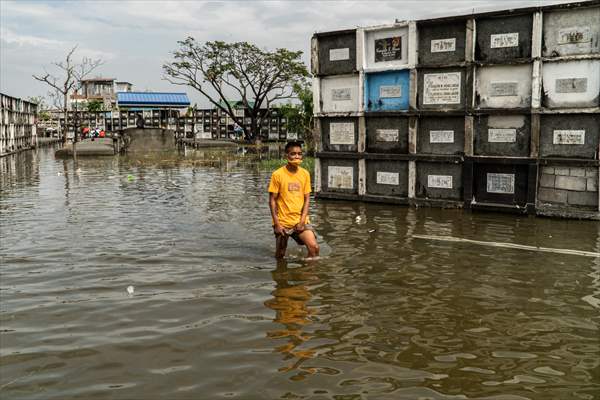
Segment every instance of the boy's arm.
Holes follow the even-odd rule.
[[[300,219],[300,221],[296,226],[296,230],[300,232],[304,230],[304,228],[308,214],[310,198],[310,193],[306,193],[308,194],[304,194],[304,202]]]
[[[303,189],[304,195],[304,202],[301,215],[300,222],[296,226],[296,230],[300,231],[304,231],[304,226],[306,222],[308,214],[310,198],[311,189],[310,176],[307,171]]]
[[[276,235],[281,235],[285,234],[283,228],[278,219],[277,210],[277,205],[276,201],[279,194],[277,193],[269,192],[269,205],[271,214],[273,221],[274,231]]]

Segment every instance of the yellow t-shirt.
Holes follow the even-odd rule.
[[[311,192],[310,174],[307,170],[301,167],[294,173],[290,172],[285,165],[273,172],[269,186],[268,192],[278,194],[277,201],[277,214],[280,224],[285,228],[291,228],[300,222],[304,200],[304,195]],[[305,223],[309,223],[308,216]]]

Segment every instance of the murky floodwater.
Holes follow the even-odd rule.
[[[103,159],[81,159],[77,167],[70,161],[55,160],[49,148],[1,159],[0,380],[0,397],[7,399],[206,399],[211,398],[288,399],[600,399],[600,258],[422,239],[422,234],[599,252],[600,230],[598,222],[569,221],[344,202],[319,201],[311,207],[325,257],[317,262],[302,262],[300,248],[291,244],[291,258],[278,265],[272,257],[274,247],[265,192],[269,174],[233,161],[197,162]]]

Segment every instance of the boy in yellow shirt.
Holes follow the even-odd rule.
[[[319,250],[314,229],[310,224],[308,215],[311,187],[309,172],[300,166],[303,156],[300,142],[287,142],[285,149],[288,164],[273,172],[268,189],[269,193],[269,203],[276,242],[276,259],[284,258],[287,247],[288,236],[291,236],[298,244],[307,246],[309,258],[318,257]]]

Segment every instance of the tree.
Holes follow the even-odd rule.
[[[59,76],[53,75],[44,70],[44,75],[33,75],[33,78],[50,86],[51,90],[51,95],[56,106],[61,109],[64,116],[65,123],[63,127],[63,143],[67,144],[68,104],[68,95],[80,89],[82,80],[90,74],[95,69],[104,63],[99,59],[95,60],[85,57],[79,62],[74,61],[73,56],[78,46],[74,46],[67,54],[64,61],[56,62],[51,63],[58,69]],[[75,156],[75,144],[78,136],[79,126],[75,123],[73,153]],[[75,121],[77,120],[77,115],[75,115]]]
[[[102,111],[103,107],[103,102],[95,99],[90,101],[87,104],[87,111],[90,112],[95,112]]]
[[[192,36],[183,41],[178,41],[179,49],[173,52],[173,60],[163,65],[166,80],[174,84],[190,86],[200,92],[217,108],[229,115],[233,121],[243,128],[245,139],[256,141],[260,138],[260,128],[263,118],[270,117],[259,112],[264,105],[268,108],[275,101],[294,97],[293,86],[309,74],[300,58],[303,52],[280,49],[273,51],[262,50],[252,44],[245,42],[228,43],[221,41],[207,42],[199,45]],[[226,92],[231,92],[240,97],[243,105],[248,111],[250,122],[250,130],[248,131],[242,117],[235,115],[233,106],[228,100]]]
[[[286,117],[288,132],[294,131],[303,137],[308,150],[315,150],[314,131],[313,104],[313,97],[311,85],[308,81],[304,81],[294,84],[293,90],[300,103],[295,104],[289,103],[281,106],[282,115]]]

